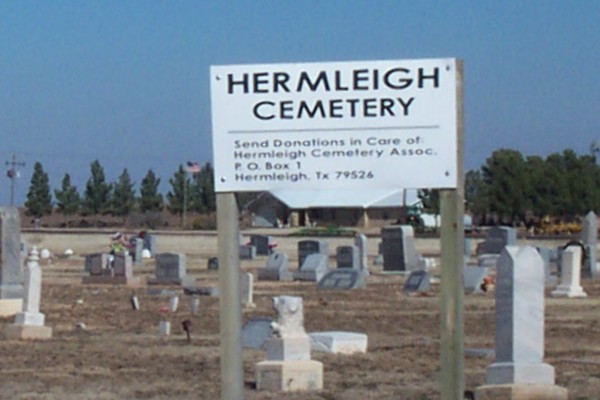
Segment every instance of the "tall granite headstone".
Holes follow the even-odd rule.
[[[543,262],[538,252],[532,246],[508,246],[502,252],[497,266],[496,287],[496,333],[495,337],[496,361],[488,368],[486,382],[490,384],[509,384],[520,383],[553,385],[555,377],[553,366],[543,363],[544,351],[544,299],[545,277]]]
[[[384,271],[393,272],[409,272],[418,269],[418,259],[414,239],[414,231],[412,226],[408,225],[393,225],[384,227],[381,230],[383,261],[383,267]]]
[[[368,266],[367,268],[368,260],[368,250],[367,237],[363,234],[358,234],[354,240],[354,245],[358,248],[359,256],[359,269],[363,274],[368,275]]]
[[[552,366],[543,362],[544,352],[544,271],[543,262],[538,252],[532,246],[506,246],[502,252],[498,261],[496,280],[496,309],[495,362],[488,367],[485,385],[475,389],[474,395],[477,400],[508,399],[538,399],[567,400],[568,394],[566,389],[555,385],[555,372]]]

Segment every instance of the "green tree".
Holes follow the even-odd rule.
[[[489,212],[497,214],[503,221],[507,221],[513,224],[524,220],[525,214],[529,207],[529,195],[528,191],[529,183],[525,161],[519,151],[508,149],[501,149],[493,152],[492,156],[487,159],[485,164],[482,168],[482,173],[484,185],[484,191]]]
[[[191,202],[190,210],[197,212],[211,212],[216,210],[216,197],[214,187],[214,171],[210,163],[206,163],[200,172],[193,175],[193,182],[191,188],[190,204]]]
[[[79,210],[81,202],[81,199],[76,187],[72,185],[70,176],[69,174],[65,174],[62,181],[61,190],[54,190],[55,197],[57,201],[57,207],[60,213],[65,217],[67,217],[76,214]]]
[[[189,204],[191,186],[187,174],[182,165],[180,165],[178,169],[169,180],[172,189],[167,193],[168,207],[169,211],[173,214],[180,215],[183,220],[184,211],[186,211]]]
[[[134,184],[131,179],[127,169],[125,167],[114,186],[112,198],[112,211],[114,215],[124,217],[130,214],[134,209],[136,205],[136,201],[134,188]]]
[[[163,208],[163,195],[157,191],[160,183],[160,179],[156,177],[156,176],[152,170],[148,170],[146,175],[141,182],[140,189],[139,207],[141,212],[150,212],[161,211]]]
[[[473,216],[478,216],[478,221],[484,221],[487,208],[486,199],[484,193],[482,174],[480,170],[469,170],[465,175],[465,209],[473,214]]]
[[[102,214],[110,211],[112,191],[112,185],[108,184],[105,179],[104,170],[99,161],[95,160],[91,165],[91,175],[86,184],[83,202],[84,212],[91,214]]]
[[[44,170],[42,165],[39,161],[34,164],[34,171],[31,180],[30,186],[25,204],[27,214],[39,218],[45,215],[50,215],[52,212],[52,199],[50,190],[48,174]]]

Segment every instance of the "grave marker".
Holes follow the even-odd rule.
[[[21,227],[19,213],[17,207],[0,207],[0,316],[9,316],[13,315],[21,310],[23,299],[23,270],[21,254]]]
[[[500,254],[505,246],[515,246],[517,243],[517,232],[515,228],[509,227],[493,227],[488,230],[485,241],[483,243],[481,250],[483,254]]]
[[[10,339],[49,339],[52,335],[52,328],[44,326],[45,319],[45,315],[39,312],[41,293],[42,273],[39,264],[39,260],[37,248],[33,247],[29,257],[25,271],[25,280],[24,297],[22,311],[16,315],[14,324],[10,325],[6,328],[6,336]]]
[[[357,246],[338,246],[336,249],[336,258],[337,268],[344,268],[359,269],[360,265],[360,259],[359,250]]]
[[[256,255],[267,255],[271,254],[272,248],[274,245],[274,241],[271,236],[257,235],[250,235],[250,245],[251,245],[256,247]]]
[[[561,282],[551,294],[554,297],[583,298],[587,296],[580,284],[581,262],[581,257],[582,249],[577,246],[570,246],[563,251],[561,257],[562,261]]]
[[[543,262],[538,252],[532,246],[506,246],[502,252],[497,266],[496,289],[496,309],[495,362],[488,367],[485,386],[476,389],[475,394],[477,399],[494,399],[498,398],[517,399],[549,399],[558,400],[567,399],[567,391],[555,385],[555,372],[552,366],[543,362],[544,354],[544,277]],[[527,393],[528,396],[516,396],[518,392]]]
[[[293,273],[293,280],[309,281],[317,282],[327,273],[328,269],[328,256],[318,253],[313,253],[305,257],[304,262],[300,270]]]
[[[181,285],[186,275],[186,258],[185,254],[179,253],[163,253],[155,255],[155,278],[148,278],[148,284],[170,284]]]
[[[328,256],[328,243],[323,240],[303,240],[298,242],[298,266],[300,270],[307,256],[311,254],[320,254]]]
[[[583,222],[582,241],[585,247],[587,257],[582,267],[582,276],[586,276],[597,277],[600,272],[598,269],[597,260],[598,230],[598,222],[596,214],[591,210],[585,217]]]
[[[365,279],[363,274],[361,271],[353,269],[337,269],[335,270],[330,270],[318,281],[317,286],[318,289],[355,289],[365,287]]]
[[[411,225],[394,225],[381,228],[383,263],[383,271],[392,272],[402,272],[413,271],[418,268],[418,263],[414,240],[414,231]]]
[[[272,326],[273,320],[269,318],[261,317],[256,317],[249,320],[244,326],[242,332],[242,344],[244,348],[263,349],[265,345],[266,340],[272,336],[273,332]]]
[[[428,292],[430,288],[430,277],[427,271],[422,270],[418,270],[410,273],[405,283],[403,290],[406,293],[424,292]]]
[[[289,281],[293,280],[293,274],[289,270],[289,263],[287,254],[279,252],[273,252],[269,257],[267,261],[266,267],[258,269],[258,280],[266,280],[275,281],[280,280],[285,281]]]

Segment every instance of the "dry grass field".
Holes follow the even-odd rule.
[[[50,264],[42,266],[44,275],[41,311],[46,315],[46,324],[54,329],[51,340],[31,342],[0,340],[0,399],[220,399],[220,387],[218,299],[202,296],[199,315],[191,316],[189,298],[182,295],[178,312],[166,317],[172,323],[172,336],[161,339],[157,333],[161,306],[168,304],[168,299],[145,285],[135,288],[81,284],[85,253],[107,250],[110,233],[44,233],[26,232],[22,238],[29,244],[49,249],[56,255]],[[413,297],[402,294],[403,276],[383,275],[373,264],[379,238],[369,237],[369,260],[371,271],[366,288],[353,291],[318,291],[312,283],[255,282],[255,309],[243,310],[243,322],[254,316],[275,317],[270,298],[282,294],[302,296],[304,300],[306,331],[344,330],[366,333],[369,339],[368,353],[349,356],[314,353],[312,357],[324,363],[324,387],[323,391],[291,394],[255,391],[255,363],[264,359],[264,352],[244,349],[245,398],[252,400],[281,399],[309,400],[318,399],[439,399],[439,287],[434,284],[429,295]],[[546,361],[555,367],[557,384],[569,389],[570,399],[600,399],[600,283],[587,280],[582,283],[589,296],[582,300],[560,300],[546,297]],[[467,390],[483,384],[487,366],[493,362],[493,358],[471,354],[471,349],[494,349],[494,294],[465,295],[465,379]],[[206,284],[218,284],[217,272],[207,270],[207,259],[216,254],[216,234],[210,232],[190,234],[157,233],[158,250],[186,253],[188,273],[199,278]],[[300,237],[280,236],[281,231],[273,231],[280,249],[290,255],[292,268],[297,266],[296,244]],[[439,256],[439,241],[435,239],[417,239],[417,250],[430,257]],[[153,275],[154,260],[145,260],[144,265],[136,268],[134,273],[145,278]],[[241,262],[243,271],[254,271],[265,264],[266,257]],[[189,344],[180,325],[183,319],[192,320],[192,338]],[[351,238],[330,239],[329,249],[332,258],[337,245],[351,244]],[[133,293],[139,297],[140,309],[134,312],[129,301]],[[66,248],[74,249],[75,255],[69,258],[59,257]],[[0,319],[2,332],[12,318]],[[178,287],[160,287],[177,291]],[[86,329],[77,328],[83,322]]]

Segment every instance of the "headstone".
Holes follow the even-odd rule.
[[[218,258],[216,257],[211,257],[208,259],[207,268],[209,270],[218,270],[219,266]]]
[[[144,242],[142,238],[136,237],[138,238],[134,238],[133,242],[134,246],[133,253],[133,260],[136,265],[141,265],[143,261],[142,253],[144,249]]]
[[[184,286],[183,290],[185,295],[196,296],[202,296],[219,297],[219,290],[218,286]]]
[[[171,325],[169,321],[168,321],[163,320],[159,321],[159,326],[158,333],[160,337],[165,337],[170,336],[171,330]]]
[[[194,296],[192,296],[190,300],[190,304],[191,314],[194,315],[198,315],[200,303],[200,299],[198,297]]]
[[[17,207],[0,207],[0,316],[9,316],[13,315],[21,310],[23,298],[23,265],[21,253],[21,227],[19,213]]]
[[[325,274],[328,270],[328,256],[321,254],[317,253],[313,253],[308,255],[305,259],[300,270],[293,273],[293,278],[294,280],[318,282]]]
[[[359,269],[360,259],[359,250],[357,246],[338,246],[336,249],[336,258],[337,268],[344,268]]]
[[[488,275],[488,268],[484,267],[466,265],[464,268],[463,280],[463,284],[465,292],[470,293],[475,293],[482,292],[481,286],[484,282],[484,278]]]
[[[318,281],[317,286],[318,289],[355,289],[364,287],[365,283],[365,279],[364,275],[360,270],[354,269],[338,269],[334,270],[330,270]]]
[[[92,275],[98,275],[98,276],[102,275],[102,270],[110,267],[109,264],[109,254],[105,253],[93,253],[85,256],[84,272],[87,272]]]
[[[581,255],[582,249],[577,246],[569,246],[562,253],[562,270],[560,283],[551,294],[554,297],[582,298],[587,296],[580,284],[581,262]]]
[[[368,338],[366,334],[361,333],[338,331],[330,331],[326,332],[317,332],[309,333],[312,351],[347,355],[359,353],[366,353],[367,350]]]
[[[298,265],[299,269],[301,269],[307,256],[315,253],[324,255],[328,257],[328,243],[323,240],[303,240],[298,242]]]
[[[552,261],[552,249],[544,247],[536,247],[536,249],[540,255],[543,261],[544,269],[545,282],[546,286],[552,286],[556,285],[557,281],[557,277],[552,274],[552,270],[551,265]]]
[[[111,256],[98,253],[91,255],[89,276],[82,277],[82,284],[111,284],[118,285],[137,286],[141,283],[139,277],[135,277],[133,273],[132,260],[131,256],[126,252],[124,253],[117,253],[112,256],[112,263],[110,260]]]
[[[146,232],[144,235],[143,240],[143,248],[149,250],[152,256],[155,256],[157,253],[156,237]]]
[[[170,284],[181,285],[183,280],[186,275],[186,258],[185,254],[177,253],[163,253],[155,255],[155,278],[147,280],[149,284]]]
[[[381,230],[383,261],[383,270],[389,272],[408,272],[416,270],[418,266],[417,254],[414,239],[414,231],[412,226],[408,225],[393,225],[384,227]]]
[[[497,262],[498,262],[499,254],[481,254],[477,256],[477,262],[478,266],[482,267],[491,268],[496,268]]]
[[[274,246],[274,241],[271,236],[259,235],[250,235],[250,245],[255,246],[257,255],[269,255],[271,252],[273,244]]]
[[[39,311],[41,296],[41,290],[42,276],[37,249],[35,246],[30,253],[25,271],[24,298],[21,312],[16,315],[14,324],[8,326],[6,330],[6,334],[9,339],[46,339],[52,337],[52,328],[44,326],[45,319],[45,315]]]
[[[279,252],[273,252],[269,257],[267,261],[266,267],[258,269],[258,280],[266,280],[275,281],[280,280],[285,281],[289,281],[293,280],[293,274],[289,270],[289,263],[287,254]]]
[[[359,263],[358,268],[363,274],[368,275],[368,248],[367,237],[363,234],[358,234],[354,240],[354,245],[358,248],[359,258]]]
[[[598,222],[596,214],[591,210],[585,217],[583,222],[582,237],[582,241],[585,247],[587,256],[585,259],[584,265],[582,265],[582,276],[586,276],[597,277],[600,273],[598,269],[597,258],[598,232]]]
[[[128,279],[133,277],[132,258],[128,253],[118,253],[114,255],[113,265],[114,275],[116,277],[124,277]]]
[[[410,273],[410,274],[406,280],[403,290],[406,293],[424,292],[428,292],[430,288],[430,277],[429,273],[423,270],[418,270]]]
[[[254,260],[256,257],[256,247],[252,245],[240,245],[239,248],[239,256],[240,260]]]
[[[517,232],[515,228],[509,227],[493,227],[488,230],[483,246],[481,250],[484,254],[500,254],[505,246],[515,246],[517,243]]]
[[[496,361],[488,368],[486,384],[554,384],[554,368],[548,364],[543,363],[544,351],[544,277],[543,262],[538,252],[532,246],[507,246],[502,252],[497,266],[496,285],[496,324],[495,347]]]
[[[177,295],[173,295],[169,300],[169,311],[172,313],[178,312],[177,311],[179,303],[179,296]]]
[[[254,307],[253,286],[254,278],[252,273],[240,273],[240,294],[241,304],[245,307]]]
[[[242,330],[242,345],[244,348],[263,349],[265,346],[266,340],[270,338],[273,333],[272,326],[273,320],[269,318],[260,317],[256,317],[249,320],[244,326]]]
[[[273,298],[274,307],[278,313],[278,320],[272,324],[273,335],[266,340],[266,360],[256,364],[257,372],[257,377],[256,381],[258,390],[284,391],[318,390],[323,388],[323,364],[310,359],[310,340],[304,329],[303,307],[302,298],[290,296],[280,296]]]

